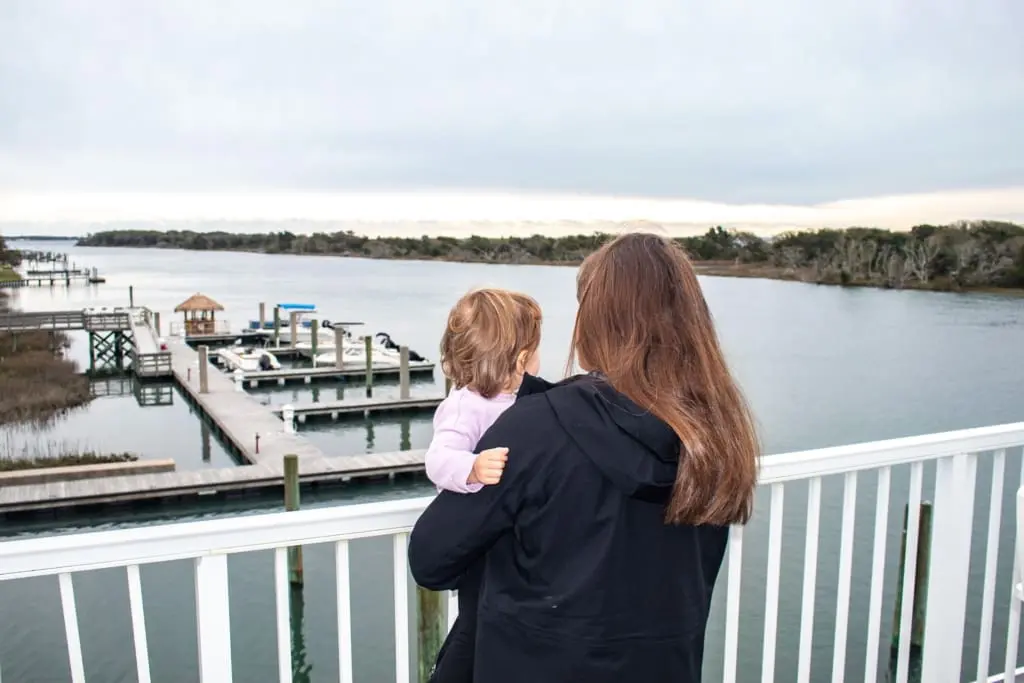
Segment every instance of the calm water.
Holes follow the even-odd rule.
[[[1024,339],[1024,301],[1009,297],[843,289],[758,280],[706,278],[702,281],[731,363],[756,411],[766,451],[772,453],[1021,420],[1024,415],[1024,368],[1015,362]],[[30,310],[126,304],[131,284],[136,301],[161,312],[165,321],[173,321],[172,307],[199,290],[224,304],[226,317],[236,328],[257,315],[257,302],[297,301],[315,303],[328,319],[365,321],[365,332],[383,331],[433,359],[448,307],[471,286],[494,285],[519,289],[535,296],[546,312],[541,371],[550,378],[562,375],[575,306],[575,271],[570,268],[370,261],[332,258],[116,249],[70,249],[74,262],[98,267],[108,282],[95,288],[20,290],[19,305]],[[0,584],[0,659],[5,679],[46,682],[68,680],[56,579]],[[187,566],[168,564],[142,570],[155,682],[196,680],[192,579]],[[271,681],[276,677],[271,556],[258,553],[231,559],[233,650],[239,681]],[[355,624],[355,669],[359,681],[386,681],[393,667],[389,542],[368,541],[355,544],[352,569]],[[84,629],[86,669],[91,681],[133,681],[127,592],[123,572],[100,570],[75,579],[81,620],[103,618],[105,629]],[[114,429],[139,435],[99,444],[108,451],[165,438],[188,463],[202,464],[201,427],[177,398],[173,407],[124,411],[132,419],[120,421],[94,406],[87,411],[93,440]],[[305,637],[311,681],[337,681],[332,557],[327,548],[307,550]],[[801,486],[787,487],[777,666],[778,680],[792,680],[796,664],[805,502]],[[824,487],[814,651],[814,680],[827,679],[831,664],[842,482],[829,480]],[[371,423],[311,423],[302,430],[331,454],[424,447],[430,435],[429,418],[391,419]],[[741,680],[759,681],[766,539],[766,496],[747,534],[740,642]],[[847,680],[862,678],[875,481],[871,474],[860,477]],[[883,643],[888,639],[901,509],[906,499],[906,471],[894,471]],[[709,634],[706,681],[720,680],[724,591],[719,590]],[[314,400],[311,388],[259,392],[271,403]],[[424,491],[423,484],[362,490],[360,499]],[[979,613],[974,604],[968,619],[968,667],[972,669]],[[1011,560],[1009,547],[1000,557],[1000,601],[1006,595]],[[1006,609],[999,603],[993,647],[1002,648]],[[979,491],[986,491],[990,469],[985,462],[979,469]],[[1010,454],[1008,478],[1020,471],[1019,453]],[[188,510],[190,515],[224,514],[227,507]],[[972,577],[980,594],[980,558],[972,564]],[[334,400],[334,387],[320,390],[318,400]],[[987,509],[987,495],[978,495],[978,511]],[[123,515],[103,522],[117,525],[129,523]],[[1004,510],[1012,514],[1012,496],[1006,495]],[[144,423],[142,414],[164,416]],[[416,393],[438,390],[421,384]],[[132,399],[102,399],[104,405]]]

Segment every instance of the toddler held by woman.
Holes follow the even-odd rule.
[[[499,289],[478,289],[462,297],[451,310],[441,344],[441,364],[445,376],[451,379],[453,388],[435,412],[433,437],[426,455],[426,472],[431,481],[441,489],[471,495],[486,486],[499,485],[507,458],[508,448],[492,448],[478,454],[473,453],[480,438],[505,410],[513,404],[525,376],[535,376],[539,369],[539,347],[542,316],[538,303],[527,295]],[[464,575],[458,586],[459,616],[437,657],[437,664],[430,680],[472,682],[474,646],[481,568],[477,567]]]

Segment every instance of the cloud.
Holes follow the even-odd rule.
[[[0,188],[9,192],[319,190],[449,188],[702,198],[729,203],[815,204],[853,197],[1024,185],[1024,46],[1017,36],[1024,23],[1024,4],[1010,0],[951,0],[939,4],[913,0],[772,0],[764,2],[673,0],[505,0],[245,1],[159,0],[6,0],[0,4]]]

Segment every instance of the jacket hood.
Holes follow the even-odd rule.
[[[555,385],[527,374],[520,388],[519,396],[542,393],[550,403],[561,426],[613,485],[626,495],[651,502],[667,503],[673,488],[681,452],[679,439],[668,425],[615,390],[601,376],[591,374],[572,377]]]

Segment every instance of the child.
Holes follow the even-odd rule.
[[[441,344],[441,363],[444,374],[453,381],[453,389],[436,411],[433,424],[434,433],[425,458],[427,475],[438,488],[461,493],[472,493],[500,481],[508,450],[494,447],[477,455],[473,452],[481,436],[514,401],[524,373],[534,375],[538,373],[541,311],[535,300],[526,295],[499,289],[478,289],[462,297],[451,310]]]
[[[493,448],[478,454],[473,453],[479,439],[504,411],[512,405],[526,373],[533,377],[538,373],[541,314],[539,304],[529,296],[500,289],[478,289],[462,297],[451,310],[441,344],[441,363],[444,374],[453,381],[453,389],[435,412],[433,437],[426,454],[426,473],[433,483],[440,488],[459,493],[474,493],[486,486],[500,483],[508,452],[506,448]],[[483,567],[478,566],[464,575],[458,586],[459,616],[437,657],[430,681],[472,683],[477,603]]]

